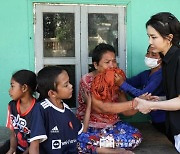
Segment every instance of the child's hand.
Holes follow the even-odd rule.
[[[155,101],[159,101],[159,97],[157,96],[152,96],[151,93],[147,93],[149,92],[145,93],[139,96],[139,98],[147,100]]]
[[[92,100],[90,91],[86,90],[84,90],[83,94],[84,100],[86,104],[86,109],[83,122],[84,125],[83,132],[87,132],[89,123],[90,116],[91,110],[91,102]]]
[[[9,151],[5,154],[16,154],[16,149],[9,149]]]
[[[87,107],[91,107],[91,100],[92,102],[91,93],[89,91],[85,90],[84,91],[84,99],[86,103]]]
[[[115,75],[114,82],[116,86],[121,86],[123,84],[124,80],[124,79],[120,74],[119,76],[116,72]]]

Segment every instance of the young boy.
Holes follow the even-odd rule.
[[[90,95],[86,94],[87,102],[86,115],[84,119],[84,128],[83,126],[70,109],[63,101],[63,99],[68,99],[72,97],[72,90],[73,92],[72,86],[69,81],[69,77],[66,71],[58,67],[54,66],[50,66],[44,68],[40,70],[37,76],[38,91],[39,91],[41,100],[35,107],[33,114],[32,122],[31,135],[30,142],[31,142],[29,150],[30,154],[35,154],[39,153],[44,154],[53,154],[78,153],[77,148],[77,136],[83,131],[87,130],[90,113],[91,105],[91,100]]]

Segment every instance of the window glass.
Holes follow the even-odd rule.
[[[75,45],[74,18],[74,13],[43,13],[43,45],[44,51],[43,49],[44,55],[44,57],[74,57],[75,55]]]
[[[107,43],[115,47],[116,53],[118,50],[118,14],[113,14],[89,13],[88,16],[88,42],[89,56],[91,56],[91,53],[93,49],[97,44],[102,43]],[[117,53],[116,54],[118,57]]]

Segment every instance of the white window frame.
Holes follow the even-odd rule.
[[[34,27],[35,37],[35,71],[38,72],[45,65],[75,65],[76,98],[77,101],[78,90],[79,88],[79,81],[82,75],[83,75],[88,72],[88,64],[92,64],[92,58],[88,56],[88,13],[114,13],[118,14],[118,21],[119,19],[118,26],[118,53],[117,62],[119,63],[119,67],[123,69],[126,73],[126,27],[125,23],[126,13],[125,14],[126,7],[124,6],[105,6],[97,5],[99,6],[85,5],[78,5],[72,4],[70,5],[60,4],[38,3],[34,3],[34,11],[35,23]],[[75,57],[44,57],[43,54],[43,12],[47,12],[70,13],[74,13],[75,15]],[[76,105],[77,107],[77,103],[76,101]]]
[[[101,13],[118,14],[118,55],[116,58],[120,68],[124,70],[125,72],[127,71],[126,60],[126,36],[125,13],[125,6],[105,6],[100,5],[96,6],[83,6],[83,8],[81,8],[81,24],[84,24],[82,25],[81,26],[81,32],[82,30],[81,36],[81,40],[83,40],[83,43],[81,43],[81,50],[84,51],[88,51],[88,13]],[[88,58],[88,64],[92,64],[92,58],[90,57],[88,57],[88,52],[81,52],[82,61],[81,65],[82,69],[82,74],[86,74],[88,71],[88,65],[83,66],[86,63]]]

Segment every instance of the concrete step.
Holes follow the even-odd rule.
[[[136,154],[178,154],[174,147],[171,143],[166,137],[166,136],[159,132],[149,123],[142,123],[138,122],[140,123],[130,123],[134,126],[140,130],[142,134],[143,138],[143,140],[139,147],[136,148],[132,151]],[[0,126],[0,145],[2,145],[8,138],[9,140],[10,133],[8,129],[4,127]]]

